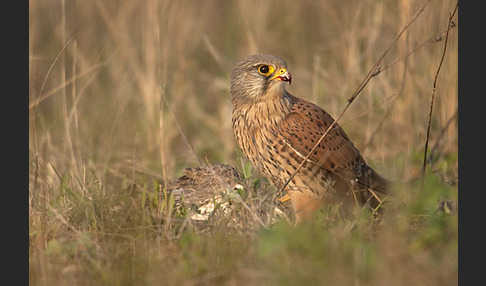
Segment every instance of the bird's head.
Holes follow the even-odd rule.
[[[285,83],[291,83],[291,76],[287,69],[286,61],[278,57],[270,55],[251,55],[236,64],[232,71],[231,78],[231,93],[233,101],[257,101],[273,94],[278,94],[278,92],[283,92]]]

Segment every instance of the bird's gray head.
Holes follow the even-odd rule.
[[[259,55],[251,55],[236,64],[232,71],[231,78],[231,92],[233,104],[258,101],[273,91],[283,90],[285,82],[291,83],[291,76],[287,69],[286,61],[278,57],[270,55]]]

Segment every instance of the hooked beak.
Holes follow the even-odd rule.
[[[280,68],[279,70],[275,72],[273,76],[270,78],[271,80],[278,79],[282,81],[290,82],[288,83],[291,84],[291,82],[292,78],[290,73],[288,72],[286,68]]]

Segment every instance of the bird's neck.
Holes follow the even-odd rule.
[[[233,114],[233,118],[235,121],[235,117],[239,117],[239,119],[244,121],[244,125],[249,129],[271,128],[272,126],[276,126],[290,111],[293,100],[293,96],[289,94],[284,88],[268,92],[263,96],[257,100],[239,105],[234,107]]]
[[[261,153],[265,145],[272,144],[268,136],[272,134],[277,134],[278,130],[279,124],[287,115],[290,111],[295,98],[284,90],[281,94],[272,93],[268,94],[256,101],[235,104],[234,100],[232,121],[233,125],[233,130],[237,143],[258,170],[263,171],[264,167],[258,158],[262,156],[268,156]]]

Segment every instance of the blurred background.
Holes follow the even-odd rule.
[[[357,87],[398,33],[426,2],[425,10],[394,45],[383,62],[382,72],[373,78],[342,119],[340,123],[368,162],[387,178],[403,181],[418,175],[421,168],[434,78],[441,58],[449,16],[457,2],[450,0],[412,1],[340,0],[316,1],[270,1],[164,0],[131,1],[109,0],[99,1],[29,0],[29,196],[31,239],[46,231],[50,218],[58,223],[58,228],[69,228],[58,220],[54,212],[41,219],[49,202],[71,225],[69,206],[61,207],[59,186],[64,184],[86,196],[91,185],[102,184],[106,190],[119,191],[125,182],[135,182],[139,178],[167,181],[181,175],[183,168],[225,162],[241,170],[247,164],[234,140],[231,124],[230,72],[235,62],[253,53],[268,53],[284,58],[293,77],[292,85],[287,88],[294,95],[316,103],[334,117],[338,116]],[[428,170],[453,186],[457,181],[457,94],[457,30],[451,29],[444,61],[439,75],[432,118]],[[43,236],[39,243],[45,246],[50,238]],[[41,259],[34,264],[42,268]]]
[[[206,163],[225,162],[236,166],[240,164],[240,156],[231,129],[231,104],[229,90],[230,71],[234,63],[249,54],[268,53],[284,57],[295,80],[288,90],[295,95],[315,102],[336,118],[353,92],[397,34],[425,1],[302,1],[297,5],[292,1],[41,1],[30,0],[29,20],[30,133],[29,152],[61,169],[77,172],[88,166],[97,172],[97,176],[117,175],[120,168],[128,165],[138,170],[171,177],[181,173],[182,168]],[[423,155],[428,114],[434,78],[442,52],[443,42],[432,41],[444,32],[454,1],[432,1],[423,13],[395,45],[384,61],[385,70],[372,80],[344,117],[341,124],[368,160],[389,177],[398,178],[406,174],[409,160],[420,160]],[[457,32],[450,35],[445,61],[439,76],[431,130],[431,148],[437,141],[442,130],[457,111]],[[453,120],[439,141],[441,155],[457,152],[457,120]],[[44,168],[42,178],[54,176],[52,168]]]

